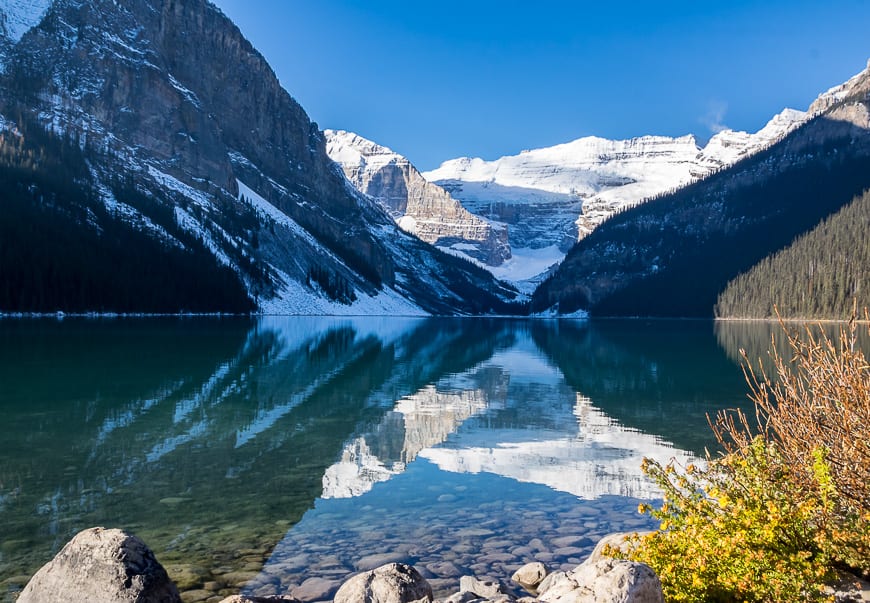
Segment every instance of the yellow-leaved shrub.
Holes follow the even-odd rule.
[[[808,329],[804,337],[788,335],[793,358],[785,359],[773,351],[774,378],[745,364],[758,421],[752,426],[744,414],[719,414],[712,427],[725,452],[700,466],[677,467],[645,459],[643,469],[664,491],[661,507],[642,505],[640,510],[661,521],[660,529],[646,536],[634,536],[629,558],[649,564],[660,576],[667,601],[818,601],[830,598],[825,589],[841,569],[870,576],[870,379],[870,366],[857,346],[854,320],[835,343],[819,329],[819,335]]]

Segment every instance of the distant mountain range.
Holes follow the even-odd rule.
[[[439,185],[471,213],[506,231],[509,244],[508,253],[482,256],[473,239],[465,240],[461,237],[444,245],[483,261],[496,276],[514,281],[539,280],[546,269],[560,260],[571,247],[614,213],[653,197],[689,184],[766,148],[784,137],[808,119],[808,113],[786,108],[755,134],[725,129],[713,136],[703,148],[692,135],[680,137],[645,136],[628,140],[609,140],[596,137],[587,137],[551,147],[526,151],[492,161],[467,157],[446,161],[439,168],[422,174],[427,181]],[[391,198],[394,205],[408,196],[384,177],[385,170],[410,164],[406,158],[352,133],[326,131],[330,156],[341,164],[349,178],[360,191],[379,199]]]
[[[866,100],[868,76],[866,71],[820,95],[805,112],[786,108],[756,133],[721,130],[701,148],[693,136],[676,137],[646,136],[620,142],[590,136],[552,147],[533,150],[491,161],[466,157],[448,161],[422,176],[443,188],[470,212],[507,229],[511,257],[500,263],[488,262],[488,270],[530,292],[547,280],[535,293],[535,311],[573,313],[580,309],[606,314],[711,316],[717,293],[742,271],[792,240],[870,185],[861,168],[864,129],[859,112],[844,119],[853,126],[848,133],[842,133],[843,107]],[[655,244],[655,253],[641,241],[650,236],[634,220],[660,209],[697,191],[709,190],[718,195],[698,204],[695,216]],[[716,204],[725,192],[732,216],[718,223]],[[685,268],[664,270],[663,257],[684,255]],[[730,232],[725,238],[739,249],[721,249],[725,242],[711,243],[711,250],[702,250],[709,241],[722,236],[721,228]],[[658,229],[665,234],[678,219],[670,214]],[[608,227],[592,243],[584,240],[602,223]],[[666,275],[678,282],[649,288],[637,282],[665,282]],[[610,218],[636,206],[639,210],[608,224]],[[575,258],[598,242],[599,252],[582,254],[582,268]],[[629,235],[611,227],[618,223],[633,229]],[[822,157],[836,156],[843,165],[833,166]],[[748,181],[766,191],[763,195],[744,186]],[[834,300],[853,294],[845,291],[828,294]],[[789,188],[788,182],[805,182],[799,191]],[[389,161],[408,163],[405,158],[393,153]],[[842,315],[844,309],[828,310],[824,316]],[[711,266],[690,261],[694,253]],[[460,253],[467,244],[461,241],[452,250]],[[639,209],[649,201],[655,201],[654,209]],[[794,177],[785,180],[781,173],[793,171]],[[771,230],[760,233],[758,220]],[[631,280],[624,293],[615,293]],[[567,251],[568,259],[555,270]],[[791,306],[783,299],[779,307]],[[765,157],[753,164],[752,157]]]
[[[493,161],[461,157],[423,175],[403,156],[347,131],[320,131],[278,81],[267,62],[215,6],[206,1],[11,0],[0,5],[0,184],[5,192],[0,223],[0,312],[248,312],[300,314],[527,314],[531,298],[535,312],[711,316],[716,298],[730,280],[816,225],[870,185],[867,168],[867,71],[819,96],[807,113],[786,109],[756,133],[720,131],[702,149],[692,136],[674,138],[647,136],[619,142],[590,137]]]

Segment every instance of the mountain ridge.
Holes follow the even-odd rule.
[[[610,140],[595,136],[584,137],[550,147],[528,150],[491,161],[466,157],[446,161],[438,168],[424,173],[424,177],[444,186],[462,201],[468,201],[475,208],[488,204],[522,203],[523,193],[511,197],[500,195],[495,185],[520,188],[573,197],[580,202],[580,212],[569,231],[562,231],[576,240],[587,235],[612,213],[672,189],[681,187],[769,146],[806,121],[807,113],[785,108],[756,133],[725,130],[714,135],[703,148],[691,134],[678,137],[648,135],[622,140]],[[484,183],[489,186],[475,188],[464,198],[463,190],[473,183]]]
[[[810,229],[870,185],[870,85],[870,68],[848,82],[839,99],[774,145],[696,183],[613,216],[571,250],[555,274],[534,293],[534,309],[558,308],[563,313],[585,308],[598,315],[643,316],[712,316],[717,294],[732,278]]]
[[[393,217],[402,229],[446,251],[459,250],[466,255],[487,265],[497,266],[510,257],[506,228],[492,223],[468,212],[442,188],[425,180],[409,160],[388,148],[350,132],[326,129],[324,133],[329,157],[340,165],[349,181],[362,193],[371,196]]]

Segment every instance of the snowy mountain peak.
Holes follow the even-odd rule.
[[[535,149],[489,161],[479,158],[463,157],[446,161],[438,168],[422,175],[447,189],[471,211],[490,220],[505,222],[509,228],[511,247],[516,258],[539,256],[544,249],[550,261],[556,261],[579,239],[585,236],[616,211],[695,181],[768,147],[808,120],[808,113],[786,108],[755,133],[727,130],[714,135],[702,150],[693,134],[676,137],[647,135],[623,140],[612,140],[590,136],[549,147]],[[515,265],[515,273],[529,275],[531,271]]]
[[[54,0],[6,0],[0,11],[0,25],[8,38],[13,42],[17,42],[26,32],[39,23]]]
[[[751,133],[743,131],[725,130],[714,135],[697,157],[698,170],[693,173],[699,177],[703,177],[711,171],[730,165],[763,149],[780,140],[809,119],[809,113],[789,108],[786,108],[769,120],[767,124],[757,132]]]
[[[870,92],[870,61],[869,59],[866,68],[845,82],[831,88],[819,96],[812,104],[809,109],[810,115],[814,117],[823,113],[844,101],[850,98],[859,97],[866,97]]]
[[[498,266],[511,257],[506,229],[470,213],[444,189],[427,181],[408,159],[355,133],[339,130],[325,130],[327,155],[341,167],[346,177],[357,190],[373,198],[394,219],[402,229],[450,253],[465,255],[490,266]]]
[[[589,136],[553,146],[524,151],[515,156],[504,156],[494,161],[465,157],[447,161],[437,169],[424,173],[424,177],[434,182],[454,180],[469,182],[491,182],[506,186],[537,189],[554,193],[585,195],[598,192],[618,170],[613,170],[609,164],[616,162],[622,165],[643,162],[654,156],[661,163],[680,163],[691,160],[699,151],[694,136],[688,135],[677,138],[658,136],[645,136],[622,140],[610,140],[594,136]],[[625,177],[633,177],[621,175],[616,179],[626,185]]]
[[[332,160],[342,165],[376,165],[405,164],[410,163],[407,159],[387,147],[378,144],[355,133],[342,130],[334,130],[328,129],[324,131],[327,143],[327,152]]]

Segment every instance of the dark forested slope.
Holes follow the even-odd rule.
[[[720,317],[749,318],[770,318],[776,316],[777,309],[782,317],[844,319],[849,317],[855,300],[859,307],[870,307],[868,288],[870,284],[870,191],[866,191],[848,205],[782,250],[766,258],[730,282],[718,299],[715,313]]]
[[[118,183],[116,197],[137,204],[149,218],[152,229],[145,229],[109,212],[93,184],[80,144],[51,135],[36,125],[0,134],[0,286],[0,312],[184,312],[249,312],[256,308],[234,270],[219,264],[202,242],[176,225],[171,210],[166,216],[163,205]],[[170,232],[175,239],[170,245],[159,233]]]

